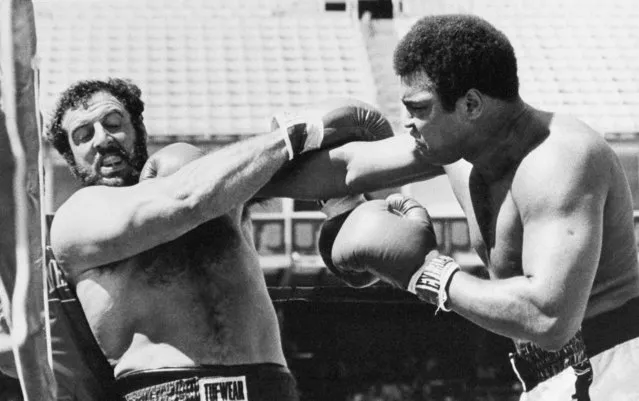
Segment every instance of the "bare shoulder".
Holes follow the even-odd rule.
[[[57,210],[51,225],[50,238],[52,249],[60,266],[73,278],[78,272],[75,268],[83,270],[91,263],[77,263],[76,259],[90,243],[100,237],[104,238],[109,235],[108,227],[113,225],[117,219],[114,212],[118,192],[116,188],[96,186],[82,188],[69,197]]]
[[[560,205],[587,195],[602,196],[606,193],[614,170],[615,160],[614,153],[601,134],[597,132],[584,123],[569,116],[555,115],[548,126],[547,136],[523,158],[513,179],[513,195],[518,204],[537,204],[544,205],[548,203]]]
[[[108,211],[116,196],[116,188],[111,187],[94,186],[82,188],[70,196],[58,209],[55,213],[51,229],[52,245],[55,247],[60,244],[60,240],[65,238],[75,232],[74,230],[83,227],[91,229],[90,224],[84,223],[99,223],[104,215],[103,211]],[[91,217],[88,221],[84,219]]]

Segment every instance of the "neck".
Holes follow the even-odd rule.
[[[481,175],[487,178],[498,179],[515,167],[538,140],[538,130],[533,129],[534,114],[535,110],[519,99],[515,103],[501,104],[496,104],[492,111],[485,115],[479,125],[478,141],[473,150],[466,158]]]

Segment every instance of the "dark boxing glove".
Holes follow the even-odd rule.
[[[290,160],[297,155],[313,150],[329,148],[353,141],[372,141],[384,139],[393,136],[392,127],[386,118],[371,105],[353,98],[338,98],[323,101],[312,105],[300,112],[296,113],[285,112],[274,116],[271,125],[272,132],[278,129],[282,132],[287,145]]]
[[[140,174],[140,181],[157,177],[167,176],[175,172],[188,163],[200,157],[205,153],[198,148],[190,144],[178,142],[167,146],[159,150],[149,157]]]
[[[454,273],[459,270],[459,266],[449,257],[438,255],[436,238],[430,217],[426,209],[416,201],[400,194],[392,194],[385,200],[369,201],[359,206],[347,217],[335,239],[332,250],[332,261],[338,269],[360,272],[371,272],[388,283],[416,294],[419,298],[446,311],[447,286]]]
[[[335,240],[344,222],[354,209],[367,201],[364,195],[354,195],[346,197],[320,202],[323,211],[328,217],[321,226],[318,243],[319,252],[325,264],[330,271],[351,287],[360,288],[366,287],[372,285],[380,279],[368,271],[358,271],[347,268],[339,268],[332,262],[332,251]]]

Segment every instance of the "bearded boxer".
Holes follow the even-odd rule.
[[[113,367],[119,392],[127,400],[165,399],[171,394],[185,400],[217,399],[215,394],[225,393],[239,400],[297,400],[294,378],[288,371],[281,344],[278,323],[259,264],[246,205],[272,177],[274,173],[313,149],[334,146],[349,140],[372,140],[392,135],[389,123],[367,105],[356,101],[328,102],[315,108],[314,118],[283,114],[274,119],[273,131],[204,155],[184,144],[163,148],[147,160],[140,90],[128,81],[113,79],[106,81],[82,81],[63,92],[48,130],[48,137],[84,185],[57,210],[51,229],[51,244],[57,260],[77,294],[96,340]],[[293,187],[267,195],[295,196]]]
[[[399,225],[397,230],[387,222],[374,226],[370,217],[354,219],[354,211],[332,230],[332,247],[323,252],[333,257],[333,265],[343,270],[342,275],[366,274],[355,279],[366,283],[371,273],[420,296],[442,311],[454,311],[485,329],[514,339],[513,367],[524,388],[523,400],[639,400],[639,275],[631,193],[619,159],[600,134],[575,118],[533,108],[518,95],[517,59],[507,38],[490,24],[472,15],[429,16],[417,21],[395,49],[394,67],[401,79],[407,119],[405,125],[411,133],[372,143],[352,143],[314,155],[295,171],[297,182],[286,185],[303,185],[303,178],[331,173],[333,180],[326,180],[320,189],[306,188],[309,199],[375,190],[446,174],[457,199],[467,217],[472,245],[484,262],[487,279],[462,270],[449,256],[426,252],[422,247],[405,246],[392,238],[407,227]],[[405,252],[422,261],[402,264],[386,256]],[[357,230],[372,233],[377,229],[377,247],[371,244],[372,238],[350,238]],[[368,252],[355,251],[360,240]],[[343,257],[345,249],[360,258]],[[340,235],[346,228],[351,235]]]

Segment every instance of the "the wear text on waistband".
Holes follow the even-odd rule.
[[[199,380],[200,401],[249,401],[248,396],[245,376],[238,376],[236,377],[203,378]]]

